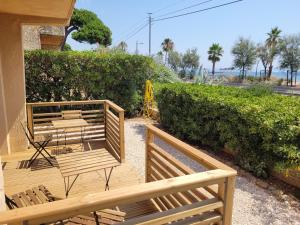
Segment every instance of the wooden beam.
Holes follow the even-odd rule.
[[[28,103],[25,105],[30,105],[34,107],[49,106],[56,106],[61,105],[59,106],[71,105],[75,105],[92,104],[104,104],[105,100],[87,100],[85,101],[69,101],[53,102],[42,102]]]

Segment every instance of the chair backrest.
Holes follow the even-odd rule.
[[[34,139],[33,135],[28,128],[26,123],[20,122],[22,128],[27,138],[31,145],[32,144],[33,144]]]
[[[82,111],[80,110],[64,110],[63,112],[62,110],[62,115],[63,119],[67,119],[65,120],[72,119],[78,119],[82,118]]]

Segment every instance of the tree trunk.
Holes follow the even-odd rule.
[[[78,28],[74,26],[70,27],[65,27],[65,34],[61,47],[61,52],[63,50],[66,43],[67,38],[69,34],[73,31],[77,30]]]
[[[272,74],[272,70],[273,68],[272,61],[269,66],[268,76],[267,79],[269,80]]]
[[[267,73],[267,66],[265,66],[264,69],[264,81],[266,79]]]
[[[243,66],[242,69],[242,80],[244,80],[245,76],[245,66]]]
[[[212,72],[213,78],[214,80],[215,74],[215,61],[213,61]]]

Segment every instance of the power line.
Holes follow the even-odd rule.
[[[184,16],[197,13],[210,10],[213,9],[225,6],[237,3],[242,1],[244,0],[238,0],[234,1],[218,5],[199,10],[186,13],[173,16],[163,18],[159,19],[154,19],[153,22],[156,22],[170,19]]]
[[[144,17],[143,20],[140,20],[129,28],[128,30],[127,28],[127,32],[125,32],[119,36],[120,37],[116,39],[119,41],[120,41],[124,38],[125,39],[129,36],[136,32],[136,30],[138,30],[141,26],[142,25],[147,21]]]
[[[176,13],[182,11],[186,10],[187,9],[188,9],[204,4],[215,0],[205,0],[207,1],[203,1],[201,2],[187,7],[173,11],[167,13],[156,17],[161,17]]]
[[[131,38],[144,29],[144,28],[148,26],[148,23],[145,24],[141,27],[134,33],[125,40],[126,41],[130,39]]]
[[[181,3],[187,0],[181,0],[177,1],[174,3],[168,5],[157,10],[152,13],[155,14],[169,8],[173,6],[179,4],[177,3]]]

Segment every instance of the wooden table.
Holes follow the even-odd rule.
[[[84,119],[64,119],[62,120],[58,120],[52,121],[52,123],[54,127],[57,131],[57,148],[58,146],[58,130],[60,129],[64,129],[64,130],[72,128],[80,128],[81,130],[81,140],[83,144],[83,133],[82,129],[89,125]],[[65,135],[65,146],[66,144],[66,133]]]
[[[66,119],[64,120],[56,120],[52,121],[53,126],[57,129],[64,129],[68,128],[83,127],[88,126],[88,123],[83,119]]]
[[[109,183],[113,168],[120,165],[120,162],[115,159],[106,149],[102,149],[98,150],[94,150],[81,152],[71,153],[59,156],[56,158],[59,165],[59,169],[64,179],[66,198],[77,179],[80,174],[99,171],[104,169],[106,182],[105,187],[105,191],[109,189]],[[108,175],[107,173],[106,169],[109,169]],[[69,181],[72,176],[73,180]]]

